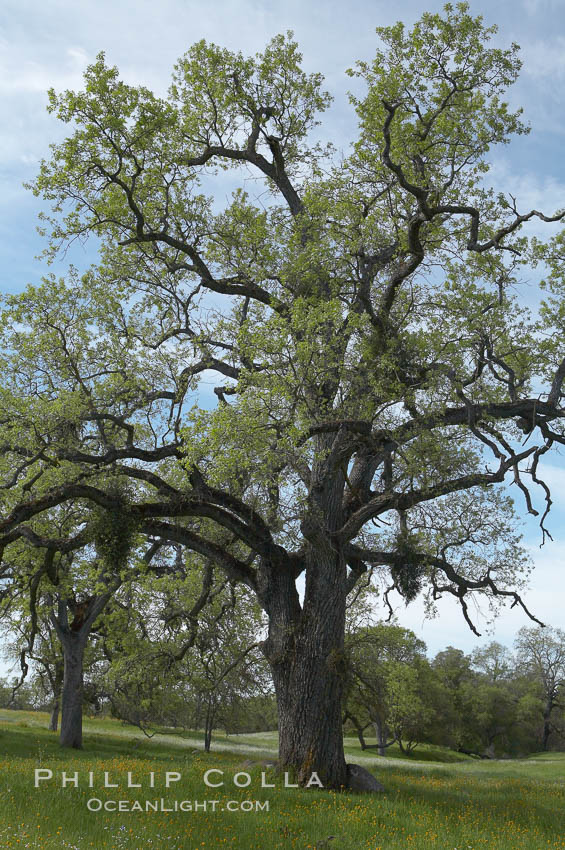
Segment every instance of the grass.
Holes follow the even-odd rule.
[[[386,787],[386,794],[371,796],[284,788],[272,769],[248,764],[276,754],[276,737],[273,733],[239,736],[217,735],[215,751],[204,755],[198,733],[158,735],[148,741],[139,731],[108,720],[86,720],[83,751],[60,751],[56,736],[47,731],[47,714],[0,711],[0,847],[87,850],[161,848],[169,850],[296,848],[300,850],[473,850],[528,850],[565,849],[565,754],[551,753],[514,761],[480,762],[430,748],[421,748],[409,761],[391,753],[384,758],[361,752],[354,738],[345,739],[348,758],[371,768]],[[92,798],[104,801],[120,800],[144,802],[162,798],[170,809],[172,801],[217,800],[216,811],[166,812],[156,811],[90,812],[85,803]],[[214,789],[205,787],[202,775],[211,768],[224,771],[225,787]],[[55,778],[34,789],[34,768],[52,769]],[[61,788],[60,772],[79,773],[80,787]],[[269,801],[269,811],[241,811],[241,801]],[[250,788],[235,788],[232,777],[240,770],[252,776]],[[167,790],[164,786],[165,771],[179,771],[183,778]],[[119,788],[103,788],[103,771],[108,771],[110,781],[121,783]],[[278,787],[261,789],[261,770]],[[128,772],[143,788],[126,788]],[[93,771],[94,788],[88,788],[88,772]],[[150,772],[155,774],[155,788],[149,788]]]

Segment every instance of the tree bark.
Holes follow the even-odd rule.
[[[354,726],[357,733],[360,745],[362,750],[365,750],[368,746],[365,741],[364,734],[365,729],[368,726],[362,727],[356,716],[351,714],[351,713],[347,711],[343,719],[344,724],[348,718]]]
[[[52,707],[50,720],[49,727],[49,731],[56,732],[58,728],[58,724],[60,705],[60,694],[57,694],[54,698]]]
[[[345,601],[345,566],[341,557],[327,544],[309,552],[304,605],[300,606],[294,578],[290,571],[274,565],[266,567],[269,573],[265,607],[269,616],[269,634],[263,649],[272,671],[277,701],[279,724],[279,764],[281,769],[290,771],[300,785],[307,785],[314,772],[326,788],[338,788],[347,785],[347,769],[344,754],[342,724],[342,699],[346,675],[344,645]]]
[[[83,663],[85,646],[88,634],[68,632],[62,640],[62,644],[64,660],[64,676],[62,698],[62,710],[60,743],[61,747],[82,748],[82,716],[83,694]]]
[[[549,748],[549,739],[551,732],[551,724],[550,722],[553,705],[551,700],[548,700],[544,709],[543,716],[542,746],[542,751],[547,752]]]
[[[387,740],[387,730],[385,725],[381,718],[377,716],[374,721],[375,733],[377,741],[378,754],[381,756],[386,756]]]
[[[211,700],[208,700],[205,719],[204,749],[206,753],[210,752],[212,735],[214,723],[214,716],[215,712],[211,704]]]
[[[61,747],[82,748],[83,665],[85,648],[94,623],[119,585],[119,581],[107,592],[98,596],[93,596],[78,605],[75,601],[72,606],[60,595],[57,599],[57,616],[52,609],[51,620],[61,643],[64,665],[63,673],[62,708],[60,743]],[[67,607],[70,607],[74,615],[72,622],[69,622]]]
[[[63,666],[60,661],[60,659],[58,659],[55,664],[55,672],[53,676],[50,676],[53,694],[53,700],[49,727],[49,731],[57,732],[58,726],[59,716],[61,701],[61,696],[64,674]]]

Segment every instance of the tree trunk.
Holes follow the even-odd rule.
[[[93,624],[119,585],[119,581],[105,593],[90,597],[79,603],[75,600],[69,601],[58,594],[57,601],[58,615],[52,610],[51,619],[61,643],[63,655],[63,677],[60,746],[65,747],[82,748],[83,667],[84,653]],[[73,620],[69,623],[68,608],[73,612]]]
[[[549,702],[544,709],[543,718],[542,746],[542,751],[547,752],[549,748],[549,739],[551,732],[551,726],[550,722],[552,706]]]
[[[62,641],[64,661],[64,676],[62,698],[62,710],[60,743],[61,747],[82,748],[82,715],[83,693],[83,661],[87,635],[68,632]]]
[[[56,732],[58,728],[58,724],[60,705],[60,694],[57,694],[54,698],[52,706],[50,721],[49,726],[49,731]]]
[[[293,574],[284,565],[264,567],[269,573],[264,598],[269,619],[269,634],[263,648],[272,672],[277,701],[279,726],[279,768],[290,771],[300,785],[307,785],[314,772],[326,788],[338,788],[347,785],[347,768],[344,754],[342,724],[342,700],[346,675],[344,645],[345,601],[345,565],[332,547],[328,545],[309,553],[309,559],[316,559],[307,570],[304,604],[301,610]]]
[[[204,749],[206,753],[210,752],[211,742],[213,727],[214,713],[210,702],[208,702],[206,711],[205,724],[204,745]]]
[[[56,732],[58,728],[59,714],[61,702],[61,693],[63,684],[64,672],[63,664],[61,662],[59,658],[55,664],[55,670],[54,675],[50,676],[50,681],[53,693],[53,699],[50,722],[49,725],[49,731],[53,731]]]
[[[364,736],[364,731],[366,727],[362,727],[356,716],[353,715],[347,711],[343,719],[343,723],[345,723],[347,719],[350,719],[356,730],[361,748],[364,751],[367,747]]]
[[[362,750],[365,750],[367,747],[364,737],[364,735],[363,731],[361,727],[357,727],[357,732],[360,745]]]
[[[374,721],[375,735],[377,740],[378,752],[379,756],[386,756],[387,738],[387,730],[385,725],[381,718],[377,716]]]

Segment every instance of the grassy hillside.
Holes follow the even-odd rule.
[[[0,847],[86,850],[110,848],[189,850],[229,847],[237,850],[279,848],[350,850],[542,850],[565,847],[565,754],[546,754],[519,761],[479,762],[427,748],[410,760],[363,755],[353,739],[346,739],[348,759],[369,767],[388,789],[385,795],[367,796],[310,790],[285,789],[273,769],[260,764],[276,755],[276,736],[270,733],[242,736],[218,736],[212,754],[203,754],[200,735],[158,735],[148,741],[140,732],[113,721],[85,721],[85,748],[78,752],[60,751],[56,736],[46,731],[48,716],[36,713],[0,711]],[[104,803],[116,809],[121,799],[124,808],[150,803],[166,809],[187,800],[193,811],[104,811]],[[52,770],[53,778],[34,789],[34,769]],[[232,780],[239,770],[252,776],[249,788],[237,788]],[[224,787],[207,788],[203,780],[204,772],[212,768],[222,772],[209,775],[212,781],[224,780]],[[79,787],[61,787],[63,770],[69,777],[78,772]],[[182,779],[165,788],[165,771],[180,771]],[[261,771],[276,788],[261,788]],[[119,788],[104,787],[104,771]],[[129,771],[131,784],[139,782],[142,788],[127,787]],[[88,800],[92,807],[102,806],[101,811],[88,811]],[[87,787],[91,771],[93,788]]]

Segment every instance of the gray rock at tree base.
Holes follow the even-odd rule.
[[[384,786],[376,780],[376,778],[365,768],[356,764],[347,764],[347,787],[350,791],[373,793],[385,792]]]

